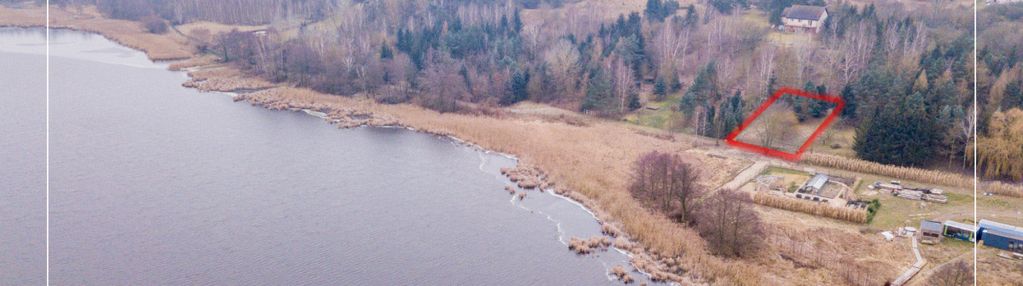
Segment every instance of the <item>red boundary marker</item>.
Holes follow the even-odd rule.
[[[730,133],[725,139],[727,144],[739,149],[762,154],[791,161],[798,161],[802,155],[811,145],[819,135],[823,133],[841,112],[845,106],[845,102],[839,97],[823,94],[818,94],[804,91],[789,87],[782,87],[775,92],[769,99],[760,106],[737,128]],[[800,147],[795,153],[792,153],[736,140],[736,137],[743,131],[771,105],[773,104],[785,94],[799,96],[832,103],[836,104],[836,106],[820,125]]]

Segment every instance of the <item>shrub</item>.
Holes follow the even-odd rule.
[[[673,154],[652,151],[639,158],[634,167],[632,183],[629,189],[633,196],[648,206],[669,215],[677,221],[684,222],[689,222],[696,200],[705,192],[697,183],[699,175],[695,168],[683,160],[681,156]]]
[[[700,234],[707,242],[713,253],[727,257],[746,257],[755,255],[765,245],[763,238],[765,231],[758,213],[752,208],[748,194],[727,189],[722,189],[705,199],[701,204],[696,213],[697,228]]]
[[[142,18],[141,20],[146,29],[151,33],[158,34],[162,34],[168,32],[168,26],[165,21],[161,18],[155,15],[151,15]]]

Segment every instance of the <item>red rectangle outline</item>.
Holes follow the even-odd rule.
[[[841,112],[844,108],[845,102],[839,97],[823,94],[818,94],[800,90],[789,87],[782,87],[775,92],[767,101],[762,104],[737,128],[730,133],[725,139],[727,144],[739,149],[762,154],[791,161],[798,161],[802,155],[811,145],[829,126]],[[836,106],[818,127],[800,147],[795,153],[791,153],[763,146],[748,143],[735,140],[737,136],[749,126],[769,107],[773,104],[785,94],[789,94],[832,103],[836,104]]]

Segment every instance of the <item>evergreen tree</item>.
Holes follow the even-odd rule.
[[[860,158],[880,163],[911,166],[921,166],[930,162],[936,154],[941,138],[936,120],[926,113],[923,96],[919,93],[914,93],[909,96],[902,98],[896,104],[887,104],[874,110],[872,117],[866,118],[856,132],[856,137],[854,148]]]
[[[628,101],[628,107],[630,110],[635,110],[641,107],[641,102],[640,102],[638,94],[635,93],[635,92],[631,92],[629,96]]]
[[[715,62],[710,62],[702,69],[698,73],[692,85],[683,96],[680,103],[681,110],[684,112],[691,112],[695,107],[701,103],[705,103],[715,101],[719,96],[716,66]]]
[[[505,95],[499,100],[499,104],[507,106],[528,99],[528,86],[530,78],[528,71],[516,71],[506,85]]]
[[[393,52],[389,46],[385,43],[381,46],[380,58],[383,59],[392,59],[393,57]]]
[[[609,108],[613,108],[614,102],[611,85],[611,79],[606,73],[599,69],[592,69],[590,73],[585,96],[581,106],[581,111],[586,112],[592,111],[600,113],[605,113]]]
[[[845,118],[854,119],[856,118],[857,104],[857,100],[851,85],[846,85],[843,89],[840,95],[845,103],[845,105],[841,115]]]
[[[668,87],[666,83],[663,78],[664,77],[657,77],[656,81],[655,82],[653,92],[657,100],[663,100],[666,96],[668,91]]]
[[[726,136],[740,125],[745,117],[744,110],[744,103],[742,99],[741,92],[737,91],[734,95],[721,103],[718,109],[719,113],[717,117],[718,133],[716,137],[723,138]]]

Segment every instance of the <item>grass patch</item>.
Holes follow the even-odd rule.
[[[677,129],[677,126],[672,126],[673,120],[677,114],[673,109],[679,101],[681,96],[678,94],[674,94],[661,101],[653,101],[649,102],[640,109],[624,117],[624,120],[633,124],[665,130]],[[645,107],[658,107],[658,110],[650,110]]]

